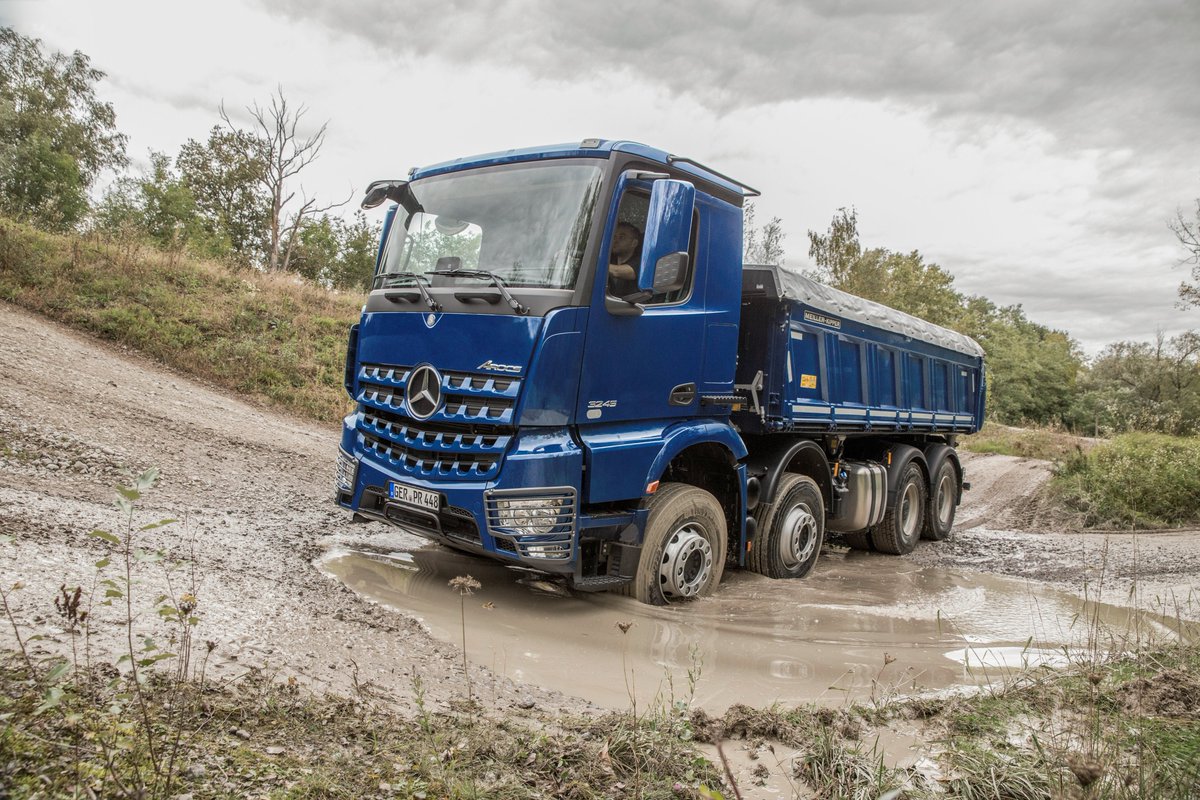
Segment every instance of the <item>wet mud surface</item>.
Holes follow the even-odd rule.
[[[1172,634],[1171,621],[1133,614],[1128,608],[1084,602],[1073,594],[1031,581],[932,567],[853,552],[829,552],[805,581],[772,581],[747,572],[732,572],[716,595],[676,607],[651,607],[614,595],[573,594],[562,585],[531,572],[488,563],[438,547],[388,552],[338,549],[321,558],[318,565],[364,598],[395,611],[415,614],[439,640],[462,641],[464,621],[469,657],[512,679],[579,695],[601,706],[620,708],[636,696],[639,704],[685,699],[714,713],[738,702],[756,706],[813,701],[832,703],[986,682],[1040,664],[1065,662],[1067,652],[1085,649],[1097,634],[1104,640]],[[462,602],[445,594],[449,579],[469,572],[483,587]]]
[[[52,601],[61,584],[90,586],[105,544],[87,534],[96,527],[119,531],[125,523],[112,505],[114,485],[152,465],[162,469],[160,484],[139,504],[136,525],[171,516],[181,522],[143,534],[141,546],[184,562],[172,575],[164,564],[146,566],[134,626],[138,633],[162,635],[151,600],[172,581],[186,580],[199,599],[197,641],[212,641],[212,674],[235,679],[251,668],[300,681],[318,691],[369,691],[409,708],[418,676],[433,709],[444,708],[464,694],[458,598],[445,583],[458,574],[473,574],[484,586],[465,606],[471,683],[492,708],[517,715],[628,703],[623,675],[632,673],[636,697],[650,697],[670,674],[677,699],[686,696],[693,651],[702,663],[695,699],[711,709],[739,702],[810,699],[839,704],[850,694],[955,685],[1029,657],[1028,639],[1047,649],[1074,641],[1081,597],[1101,598],[1101,619],[1114,631],[1129,627],[1120,606],[1135,605],[1173,617],[1199,618],[1200,535],[1190,532],[1111,536],[1065,533],[1045,525],[1035,499],[1049,472],[1045,462],[995,456],[969,457],[966,470],[975,487],[966,497],[955,533],[944,543],[923,543],[911,557],[895,558],[829,548],[807,582],[774,582],[734,570],[716,595],[686,608],[652,609],[608,595],[571,594],[550,580],[439,548],[381,524],[355,525],[330,500],[338,428],[281,416],[0,302],[0,531],[15,540],[0,548],[0,581],[25,583],[12,597],[15,617],[27,631],[45,636],[36,649],[67,653],[71,638],[58,623]],[[123,621],[115,609],[97,609],[90,646],[95,659],[115,661],[124,639]],[[11,628],[0,625],[0,646],[13,647]],[[623,636],[615,622],[634,623]]]

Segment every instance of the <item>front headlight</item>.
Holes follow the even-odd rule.
[[[496,527],[507,529],[521,535],[546,535],[554,532],[558,526],[571,524],[573,516],[573,498],[521,498],[519,499],[496,500],[494,508],[494,522]]]
[[[347,453],[339,449],[335,473],[335,480],[336,488],[340,491],[354,491],[358,467],[358,460]]]

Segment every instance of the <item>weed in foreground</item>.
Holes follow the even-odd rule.
[[[481,583],[469,575],[453,577],[447,584],[458,593],[460,597],[460,609],[464,679],[466,683],[468,704],[473,702],[471,679],[468,664],[465,613],[465,599],[481,587]]]
[[[64,749],[56,761],[66,763],[72,793],[86,793],[102,785],[110,795],[136,797],[168,797],[179,780],[177,764],[187,744],[182,722],[201,702],[191,667],[192,631],[200,621],[196,613],[198,600],[193,592],[175,593],[172,576],[177,566],[165,562],[163,554],[141,548],[144,533],[176,522],[170,518],[135,527],[135,503],[156,483],[158,472],[152,468],[137,476],[128,486],[119,486],[115,503],[125,522],[120,534],[95,529],[90,535],[104,544],[109,553],[94,563],[90,590],[63,581],[53,600],[55,614],[70,643],[70,660],[51,657],[41,664],[32,658],[26,644],[44,638],[39,634],[23,636],[6,592],[3,605],[21,654],[23,694],[39,697],[35,707],[7,712],[10,719],[26,709],[35,721],[53,719],[64,727],[63,735],[53,740]],[[158,597],[153,608],[168,632],[166,647],[140,632],[135,594],[141,575],[155,564],[163,568],[169,592]],[[90,638],[98,607],[118,611],[116,622],[123,631],[125,647],[115,666],[92,664]],[[166,674],[155,666],[172,659],[176,667]],[[162,712],[153,710],[150,693],[160,696]],[[6,746],[11,743],[12,721],[5,733]]]

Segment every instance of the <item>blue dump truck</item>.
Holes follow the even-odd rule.
[[[743,203],[757,191],[693,160],[631,142],[596,140],[502,152],[413,169],[407,178],[371,184],[363,207],[388,206],[372,290],[349,336],[344,385],[357,407],[344,421],[336,478],[336,502],[359,519],[390,523],[453,548],[563,576],[578,590],[616,590],[655,605],[712,593],[726,568],[741,567],[775,578],[801,578],[813,568],[828,530],[853,547],[904,555],[922,539],[946,538],[965,487],[955,438],[979,430],[984,414],[984,367],[981,347],[965,336],[819,284],[779,267],[743,265]]]

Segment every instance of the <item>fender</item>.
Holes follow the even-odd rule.
[[[899,478],[905,467],[911,462],[916,461],[925,473],[926,483],[928,485],[931,473],[924,453],[915,447],[897,443],[891,443],[886,452],[891,454],[890,465],[884,457],[887,468],[887,478],[888,508],[892,507],[895,503],[895,496]]]
[[[589,504],[613,502],[638,501],[645,496],[646,486],[661,478],[671,460],[688,447],[708,442],[720,445],[731,454],[731,470],[747,454],[746,446],[734,428],[725,421],[701,418],[667,423],[655,422],[640,422],[593,425],[580,428],[577,435],[586,453],[585,502]]]
[[[824,449],[814,441],[792,439],[786,436],[772,435],[753,439],[754,451],[747,460],[747,475],[758,477],[761,489],[759,503],[766,504],[773,502],[776,485],[780,476],[792,462],[798,460],[810,468],[805,472],[816,481],[822,492],[827,509],[831,506],[832,494],[830,468]]]
[[[940,443],[931,443],[924,448],[924,455],[927,462],[929,479],[932,481],[943,461],[950,460],[955,467],[957,478],[957,493],[956,502],[961,503],[962,497],[962,488],[964,472],[956,450],[948,445]]]
[[[731,453],[730,469],[736,469],[739,462],[747,456],[747,446],[736,431],[727,424],[711,420],[693,420],[674,424],[663,431],[663,445],[653,462],[643,483],[643,487],[660,478],[672,460],[683,451],[692,446],[705,443],[719,444]]]

